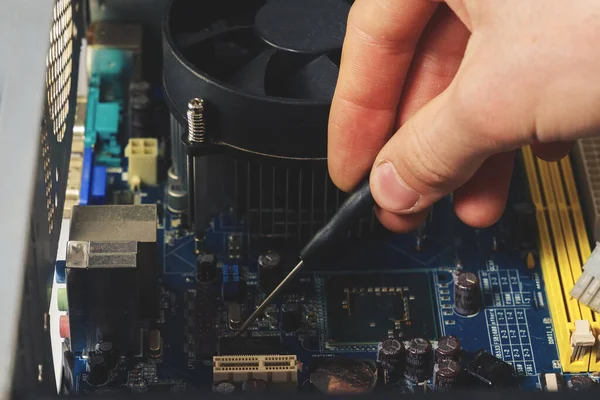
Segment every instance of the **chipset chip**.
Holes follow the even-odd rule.
[[[392,336],[397,338],[408,339],[418,336],[433,339],[437,338],[436,313],[429,273],[414,273],[377,273],[323,276],[324,284],[319,292],[319,298],[325,308],[327,317],[323,327],[326,333],[327,347],[375,344],[384,339]]]

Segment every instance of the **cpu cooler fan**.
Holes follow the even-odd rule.
[[[175,115],[183,124],[188,102],[191,98],[200,97],[206,101],[205,121],[207,133],[214,141],[254,153],[280,158],[323,159],[326,153],[326,130],[330,104],[338,74],[340,53],[350,4],[343,0],[281,0],[259,1],[253,0],[204,2],[189,0],[173,0],[164,23],[164,87]]]
[[[210,2],[187,0],[171,0],[163,26],[164,89],[172,114],[173,165],[169,178],[187,182],[190,214],[198,234],[206,227],[211,216],[229,206],[238,213],[254,237],[303,238],[312,234],[337,208],[343,197],[329,179],[326,166],[326,136],[330,105],[337,79],[342,46],[351,0],[225,0]],[[202,125],[205,129],[204,142],[200,147],[186,141],[188,101],[200,97],[204,101]],[[179,184],[173,184],[169,197],[178,208],[182,198]],[[188,163],[181,159],[187,151]],[[178,149],[183,138],[183,149]]]

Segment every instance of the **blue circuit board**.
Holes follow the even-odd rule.
[[[328,313],[329,302],[327,281],[337,282],[344,277],[359,277],[381,274],[386,281],[407,289],[420,314],[427,314],[431,322],[427,332],[431,339],[447,335],[460,337],[464,351],[473,352],[482,349],[513,365],[520,387],[530,390],[539,388],[539,374],[560,371],[543,281],[537,262],[533,268],[528,268],[522,251],[494,248],[494,242],[500,240],[499,225],[485,230],[474,230],[466,227],[455,219],[448,199],[436,206],[432,220],[422,238],[421,249],[416,251],[416,234],[395,234],[359,239],[347,244],[344,251],[327,256],[322,265],[312,265],[302,274],[293,290],[272,306],[273,323],[253,327],[250,335],[280,337],[285,353],[297,355],[302,367],[299,377],[300,386],[307,385],[309,368],[315,360],[339,356],[376,360],[376,345],[357,338],[355,343],[337,343],[328,320],[332,318]],[[185,293],[196,288],[196,249],[198,245],[193,234],[181,228],[180,217],[165,209],[158,233],[160,243],[162,303],[161,318],[149,324],[161,330],[165,341],[163,358],[150,373],[151,380],[174,389],[209,389],[212,382],[212,365],[210,360],[197,360],[186,329],[190,316],[185,304]],[[220,269],[235,265],[242,269],[249,288],[247,308],[263,299],[257,288],[257,255],[252,249],[242,224],[238,223],[232,213],[226,212],[215,218],[202,246],[216,252]],[[453,311],[452,273],[458,269],[477,273],[481,283],[484,307],[475,315],[464,318]],[[302,304],[308,323],[302,331],[292,334],[281,333],[277,321],[278,309],[285,300]],[[85,360],[77,359],[75,371],[79,392],[98,391],[85,383]],[[163,208],[162,195],[164,188],[160,186],[148,189],[139,197],[143,203],[156,203]],[[126,189],[120,174],[109,174],[109,191]],[[231,259],[231,240],[240,243],[244,253]],[[222,336],[232,335],[223,318],[219,331]],[[356,332],[363,331],[369,337],[368,327],[356,326]],[[148,368],[141,357],[138,367]],[[145,384],[138,391],[148,390]],[[123,371],[133,367],[127,364]]]
[[[400,337],[423,336],[433,341],[442,336],[453,335],[460,338],[466,357],[482,349],[512,365],[518,386],[527,390],[539,390],[541,374],[561,371],[537,252],[535,223],[514,228],[514,216],[509,212],[495,225],[487,229],[473,229],[462,224],[452,212],[452,198],[445,198],[434,207],[427,223],[418,232],[409,234],[369,233],[374,222],[366,220],[362,236],[350,238],[319,261],[306,267],[288,291],[267,310],[267,316],[249,328],[249,337],[278,339],[282,353],[297,355],[300,364],[299,385],[301,390],[309,388],[309,372],[315,361],[337,357],[376,360],[378,341],[395,332],[388,314],[397,312],[396,302],[405,304]],[[211,359],[197,359],[190,323],[194,316],[189,306],[189,296],[197,289],[196,260],[198,248],[216,254],[219,273],[231,271],[233,279],[242,279],[248,287],[246,297],[241,303],[241,311],[247,316],[265,297],[258,289],[258,256],[268,249],[279,251],[285,269],[295,265],[299,244],[250,239],[243,221],[231,210],[225,210],[214,218],[201,244],[179,215],[171,213],[164,204],[165,182],[132,194],[126,181],[127,159],[116,160],[114,155],[120,152],[111,129],[100,129],[96,139],[105,139],[103,152],[86,157],[85,188],[94,187],[98,194],[89,199],[96,204],[111,204],[123,193],[129,193],[136,203],[157,204],[160,210],[158,228],[161,304],[160,319],[144,322],[144,332],[159,329],[163,338],[163,355],[158,361],[145,358],[142,350],[138,358],[120,361],[109,382],[101,387],[92,387],[86,381],[86,359],[76,358],[74,371],[75,393],[119,390],[143,392],[152,391],[210,390],[213,380]],[[454,312],[453,274],[458,271],[474,272],[480,280],[483,306],[477,314],[465,317]],[[298,332],[286,333],[279,328],[281,307],[285,303],[295,303],[301,306],[304,324]],[[528,203],[528,189],[523,168],[518,164],[510,191],[508,211],[515,205]],[[218,337],[232,336],[236,332],[228,329],[220,279],[213,284],[217,299]],[[58,278],[64,281],[64,262],[57,267]],[[106,187],[104,193],[93,176],[100,176]],[[528,241],[534,244],[524,247],[519,244]],[[105,168],[94,175],[97,165]]]

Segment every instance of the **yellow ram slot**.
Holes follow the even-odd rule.
[[[532,200],[537,210],[536,214],[540,239],[540,256],[542,272],[545,284],[561,364],[564,372],[586,372],[596,363],[590,364],[590,354],[571,362],[572,349],[570,343],[571,333],[574,329],[574,320],[586,319],[593,323],[592,314],[584,311],[584,317],[578,302],[570,297],[569,292],[574,284],[574,277],[577,273],[577,268],[581,269],[582,264],[578,250],[578,243],[581,238],[581,234],[578,230],[574,236],[570,215],[571,198],[568,186],[565,190],[560,171],[557,164],[550,164],[535,158],[530,148],[524,148],[523,154]],[[565,181],[573,180],[572,173],[569,169],[564,175]],[[565,191],[569,197],[569,203],[565,197]]]
[[[582,266],[591,254],[591,250],[583,216],[581,205],[579,198],[571,165],[568,159],[564,159],[559,163],[562,171],[567,193],[568,203],[571,213],[572,221],[577,239],[576,240],[578,246],[580,259],[580,268],[573,272],[575,281],[580,277],[582,270]],[[600,354],[598,346],[594,346],[590,357],[589,372],[600,372]],[[591,312],[593,321],[595,321],[591,323],[595,338],[600,335],[600,322],[597,314],[584,305],[580,304],[580,308],[583,312]]]
[[[570,161],[567,157],[560,162],[566,187],[574,224],[577,237],[577,242],[582,260],[584,262],[588,259],[591,253],[591,249],[589,244],[589,240],[583,216],[583,212],[581,206]]]
[[[551,232],[554,239],[553,243],[563,292],[562,296],[565,300],[571,322],[582,319],[578,301],[570,297],[569,292],[574,285],[573,277],[570,264],[558,210],[558,206],[554,197],[555,196],[547,162],[538,159],[537,164],[541,180],[542,189],[544,193],[547,209],[547,215],[550,221]]]
[[[555,199],[559,210],[562,228],[568,257],[570,265],[571,279],[566,285],[563,281],[563,289],[567,291],[566,295],[568,298],[571,290],[575,283],[582,273],[582,262],[579,253],[576,239],[573,233],[573,229],[568,205],[565,196],[563,182],[561,178],[561,172],[557,163],[548,164],[552,178],[552,182],[554,189]],[[586,319],[592,323],[593,319],[591,310],[587,307],[579,305],[581,313],[582,319]],[[565,181],[569,180],[569,176],[565,176]]]
[[[540,255],[541,267],[545,285],[558,350],[561,363],[565,372],[574,372],[571,367],[570,356],[571,358],[570,335],[570,322],[565,303],[561,284],[556,264],[552,242],[545,213],[546,213],[542,198],[534,157],[531,150],[528,146],[522,152],[532,200],[536,208],[536,217],[540,242]]]

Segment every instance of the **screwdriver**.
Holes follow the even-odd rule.
[[[359,188],[351,194],[334,215],[313,237],[300,252],[300,261],[288,274],[282,281],[265,299],[242,325],[237,333],[238,335],[245,331],[264,311],[268,307],[281,291],[295,276],[306,264],[314,260],[335,242],[340,239],[352,223],[356,222],[363,214],[371,209],[374,205],[374,200],[372,196],[368,179],[359,186]]]

